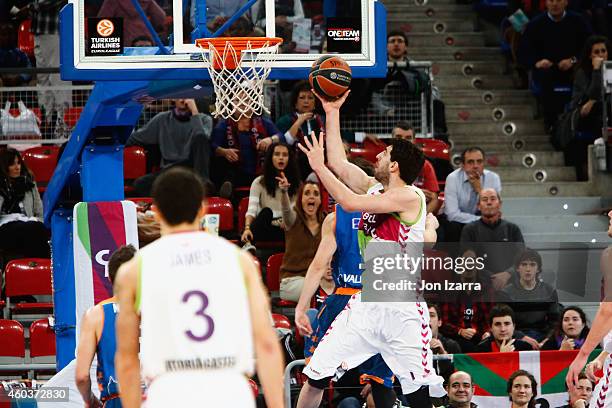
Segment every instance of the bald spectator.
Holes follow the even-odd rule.
[[[467,244],[471,248],[475,249],[479,257],[487,253],[485,267],[492,275],[492,285],[498,290],[502,289],[509,281],[511,274],[508,270],[513,266],[514,257],[523,247],[524,240],[519,227],[515,224],[502,219],[501,205],[502,201],[499,193],[494,188],[483,188],[480,193],[477,208],[481,215],[480,219],[466,225],[461,232],[460,242]],[[507,243],[522,243],[515,246],[510,245],[490,244],[493,243]],[[481,243],[481,245],[471,245],[474,243]]]
[[[474,392],[474,387],[471,375],[463,371],[457,371],[450,376],[446,386],[445,386],[448,396],[448,403],[440,408],[478,408],[476,404],[471,402]]]
[[[415,180],[413,184],[422,190],[426,198],[427,206],[427,213],[436,213],[439,207],[440,203],[438,198],[439,188],[437,177],[433,166],[430,161],[426,159],[420,173]],[[414,130],[410,123],[403,121],[396,124],[392,131],[392,137],[404,139],[414,143],[415,141],[415,135]]]
[[[473,146],[465,149],[461,155],[462,166],[447,176],[445,188],[445,202],[444,213],[447,219],[445,226],[445,242],[458,242],[464,225],[479,220],[480,216],[478,208],[479,196],[482,189],[491,188],[500,193],[502,188],[499,175],[492,171],[485,169],[485,152],[479,147]]]

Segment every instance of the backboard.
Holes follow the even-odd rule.
[[[66,80],[107,80],[111,81],[208,79],[209,75],[199,49],[194,43],[197,38],[228,36],[259,36],[283,38],[283,45],[270,74],[269,79],[293,79],[306,78],[312,63],[322,55],[333,54],[342,56],[352,68],[354,77],[380,77],[386,75],[386,13],[382,4],[374,0],[103,0],[71,0],[60,14],[61,64],[62,78]],[[142,40],[148,36],[149,42]]]

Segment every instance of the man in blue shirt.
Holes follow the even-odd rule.
[[[448,222],[445,226],[445,242],[458,242],[464,225],[479,219],[478,208],[478,202],[480,191],[486,188],[493,188],[498,194],[502,190],[500,176],[492,171],[485,169],[485,152],[480,148],[475,146],[466,148],[461,154],[462,166],[449,174],[446,180],[444,212]]]

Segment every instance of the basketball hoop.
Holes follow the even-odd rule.
[[[282,38],[254,37],[221,37],[219,38],[211,38],[197,39],[196,44],[201,50],[203,60],[208,64],[208,69],[213,85],[216,98],[214,116],[219,117],[237,119],[270,112],[264,105],[263,85],[271,70],[272,63],[276,60],[279,46],[282,42]]]

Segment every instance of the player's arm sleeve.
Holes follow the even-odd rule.
[[[259,273],[250,255],[244,252],[239,252],[240,262],[247,283],[249,307],[256,357],[257,374],[263,388],[266,405],[271,408],[283,408],[283,373],[284,361],[279,342],[271,324],[269,300]]]
[[[115,281],[114,292],[118,298],[119,310],[116,321],[116,337],[117,347],[115,357],[115,369],[121,393],[121,400],[123,408],[133,408],[140,407],[141,401],[139,347],[139,332],[140,320],[135,307],[136,301],[138,266],[139,259],[138,256],[120,267]]]

